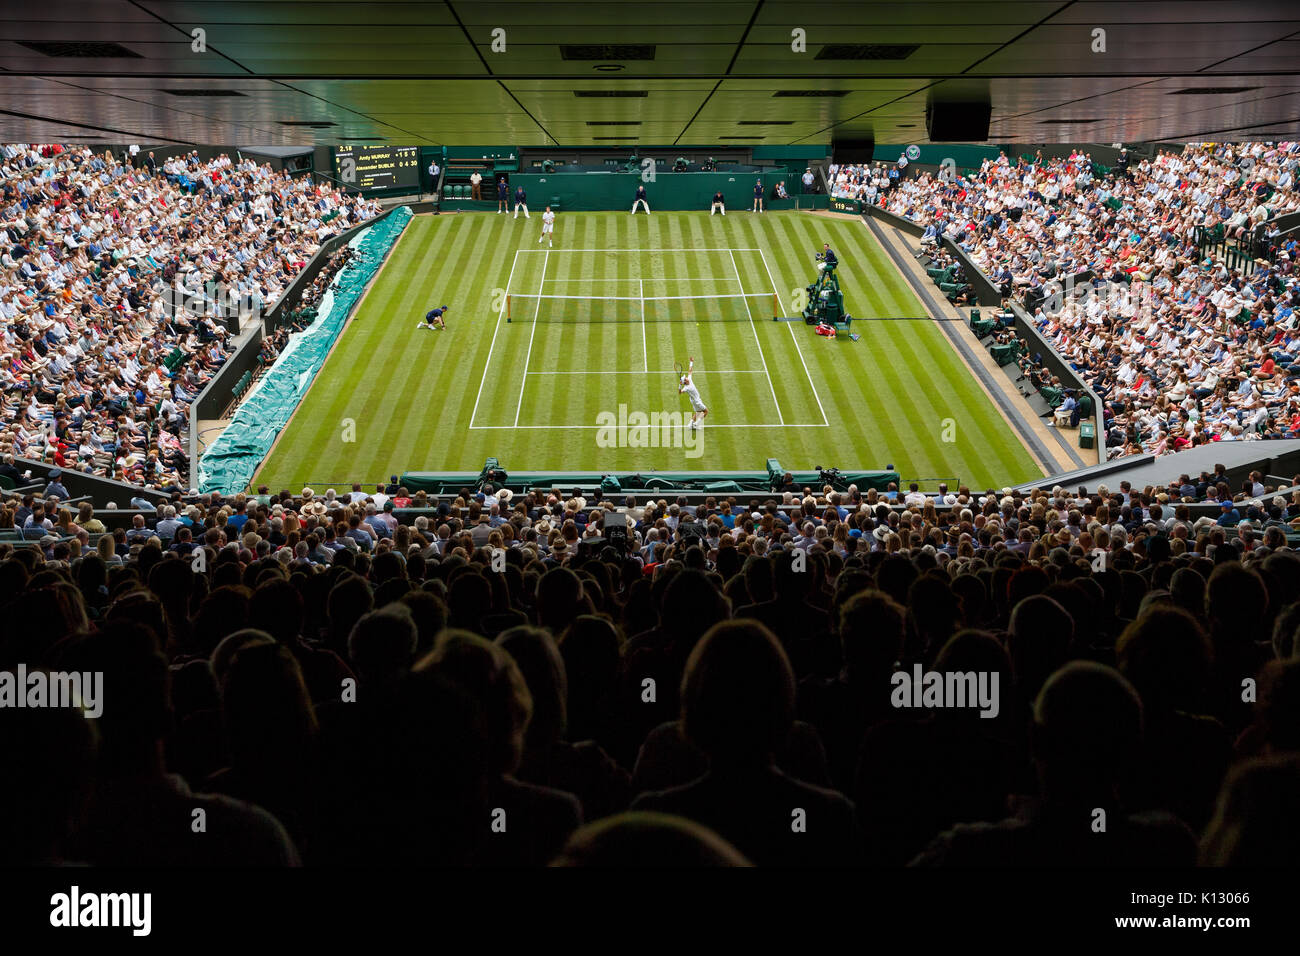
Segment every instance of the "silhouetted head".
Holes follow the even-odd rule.
[[[236,652],[225,675],[221,694],[223,721],[235,768],[254,766],[263,769],[281,769],[305,756],[317,733],[317,721],[299,664],[290,649],[281,644],[254,642]]]
[[[558,867],[677,867],[752,866],[738,850],[713,831],[695,822],[673,815],[639,811],[619,814],[587,825],[574,832],[562,852],[551,865]]]
[[[1050,676],[1044,684],[1035,703],[1030,746],[1038,769],[1044,799],[1048,802],[1089,802],[1114,796],[1136,760],[1143,736],[1142,706],[1136,690],[1118,671],[1095,662],[1073,661]]]
[[[1200,713],[1210,681],[1212,652],[1209,640],[1197,620],[1185,611],[1171,606],[1155,606],[1146,611],[1123,631],[1116,644],[1116,655],[1119,669],[1138,691],[1149,713],[1179,709]]]
[[[687,662],[681,690],[683,733],[709,756],[715,771],[720,765],[765,764],[788,735],[794,720],[795,681],[790,662],[776,637],[762,624],[749,620],[723,622],[712,627],[697,644]]]
[[[348,639],[348,653],[361,681],[394,681],[411,667],[417,647],[417,628],[410,610],[404,605],[397,603],[364,615],[354,624]]]
[[[1033,699],[1049,675],[1065,664],[1074,633],[1074,621],[1067,611],[1056,600],[1041,594],[1028,597],[1015,606],[1010,618],[1007,643],[1018,687],[1025,699]]]
[[[511,774],[517,768],[522,756],[525,736],[532,712],[532,699],[523,677],[513,658],[504,650],[479,636],[462,630],[448,629],[439,636],[432,652],[416,664],[414,671],[418,673],[431,672],[452,682],[480,704],[488,739],[488,764],[494,773]]]
[[[851,678],[891,673],[902,653],[906,624],[905,609],[883,592],[872,589],[853,595],[841,609],[839,627],[845,670]]]
[[[529,726],[527,743],[529,749],[548,747],[564,738],[567,718],[567,679],[564,662],[553,638],[545,629],[529,626],[518,626],[507,629],[497,637],[495,643],[513,658],[523,677],[533,702],[533,711]]]
[[[1292,753],[1285,756],[1247,761],[1237,766],[1231,771],[1220,793],[1214,816],[1207,828],[1201,845],[1200,860],[1203,865],[1217,867],[1292,867],[1300,851],[1300,816],[1295,812],[1300,803],[1300,755]]]

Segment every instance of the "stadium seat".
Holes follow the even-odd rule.
[[[1019,348],[1017,344],[1012,343],[1004,345],[995,345],[990,351],[991,355],[996,363],[1000,366],[1004,366],[1015,362],[1019,354]]]

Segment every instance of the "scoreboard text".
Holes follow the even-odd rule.
[[[398,187],[419,187],[419,149],[414,146],[377,146],[347,146],[334,148],[334,156],[337,177],[346,187],[366,191]]]

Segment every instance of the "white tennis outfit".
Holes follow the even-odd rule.
[[[702,412],[708,410],[704,403],[693,380],[689,380],[683,389],[683,393],[689,398],[694,412]]]
[[[544,234],[553,232],[555,216],[554,212],[547,211],[542,215],[542,231]]]

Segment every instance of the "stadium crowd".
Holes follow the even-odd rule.
[[[203,163],[196,152],[157,163],[152,153],[121,158],[83,148],[51,148],[20,144],[4,146],[0,178],[0,451],[150,487],[179,487],[187,472],[186,439],[189,405],[227,356],[230,336],[222,317],[228,309],[270,309],[325,239],[379,213],[377,204],[223,154]]]
[[[318,314],[318,307],[326,291],[342,269],[355,259],[355,248],[349,245],[343,245],[328,257],[317,274],[296,298],[295,304],[283,312],[274,330],[263,338],[258,358],[259,368],[268,367],[274,363],[291,337],[309,327]]]
[[[1300,436],[1300,329],[1297,325],[1300,283],[1288,245],[1282,242],[1271,260],[1232,265],[1200,245],[1206,235],[1246,241],[1262,231],[1265,245],[1278,236],[1277,217],[1300,210],[1295,178],[1300,161],[1300,143],[1191,144],[1180,154],[1162,150],[1134,165],[1124,150],[1116,166],[1099,175],[1089,154],[1078,150],[1061,157],[986,160],[979,170],[962,179],[927,173],[899,181],[871,201],[924,227],[923,248],[944,236],[963,249],[997,288],[1025,303],[1041,333],[1101,397],[1112,456],[1140,451],[1162,454],[1214,441]],[[1069,277],[1081,277],[1071,294],[1052,287]]]
[[[892,186],[901,182],[901,170],[896,166],[888,166],[882,162],[871,164],[831,164],[826,168],[832,198],[855,199],[872,204],[879,204]]]
[[[791,488],[752,500],[595,500],[492,488],[437,502],[398,485],[175,500],[109,534],[90,506],[67,512],[56,480],[42,497],[6,501],[0,524],[52,532],[33,548],[0,544],[0,666],[103,674],[102,716],[92,721],[69,709],[0,707],[0,751],[10,776],[0,792],[0,851],[5,861],[141,865],[408,863],[501,866],[641,864],[876,865],[1290,865],[1299,849],[1291,820],[1300,780],[1300,561],[1286,543],[1300,532],[1300,495],[1280,496],[1256,473],[1234,490],[1221,469],[1161,487],[987,492]],[[898,687],[923,671],[982,675],[980,706],[931,707]],[[627,548],[599,533],[614,510],[633,522]],[[1219,517],[1190,517],[1192,501],[1221,501]],[[209,836],[190,832],[194,808],[206,810]]]

